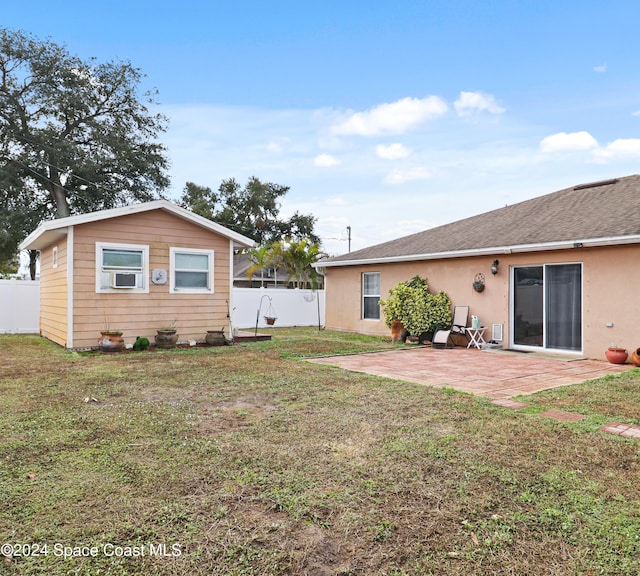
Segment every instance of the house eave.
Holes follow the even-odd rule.
[[[597,238],[574,239],[555,242],[487,247],[487,248],[415,254],[377,258],[370,258],[336,261],[321,261],[311,265],[315,268],[322,268],[363,265],[372,265],[392,263],[399,263],[416,261],[448,259],[518,253],[559,250],[622,245],[640,243],[640,235],[628,235]]]
[[[159,200],[146,203],[136,204],[85,214],[75,215],[69,217],[45,221],[19,245],[20,250],[29,249],[41,249],[45,247],[66,234],[67,227],[82,224],[160,209],[167,211],[179,217],[230,239],[236,249],[252,247],[256,244],[253,240],[216,223],[165,200]]]

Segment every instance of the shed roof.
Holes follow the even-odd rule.
[[[589,246],[640,243],[640,174],[625,177],[579,185],[407,236],[321,261],[318,266],[335,266],[460,257],[464,256],[537,251]]]
[[[239,248],[254,246],[253,240],[170,202],[166,200],[158,200],[150,202],[138,204],[51,220],[44,222],[19,245],[20,249],[26,249],[35,250],[42,249],[66,234],[69,227],[123,216],[156,210],[163,210],[227,238],[233,241],[235,246]]]

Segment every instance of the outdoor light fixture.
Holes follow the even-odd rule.
[[[493,261],[493,262],[490,269],[492,274],[495,275],[498,273],[499,260],[497,259]]]

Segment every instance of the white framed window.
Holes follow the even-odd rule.
[[[170,293],[214,293],[214,279],[213,275],[214,263],[214,252],[210,250],[187,248],[172,248],[170,250]]]
[[[149,288],[147,280],[149,265],[149,247],[145,245],[124,244],[99,242],[96,245],[96,292],[103,293],[132,292],[148,292]]]
[[[362,318],[378,320],[380,319],[380,308],[379,304],[380,296],[380,272],[373,272],[371,273],[362,273]]]

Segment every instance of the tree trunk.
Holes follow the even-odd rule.
[[[66,192],[60,180],[60,175],[58,169],[51,164],[49,164],[48,188],[51,194],[52,199],[56,207],[56,218],[62,218],[70,216],[70,211],[67,203]]]
[[[36,279],[36,265],[38,254],[38,250],[28,250],[29,258],[29,265],[30,277],[32,281]]]
[[[66,196],[66,192],[64,188],[60,185],[56,183],[52,183],[51,191],[56,207],[57,218],[62,218],[70,216],[70,212],[69,207],[67,203]]]

